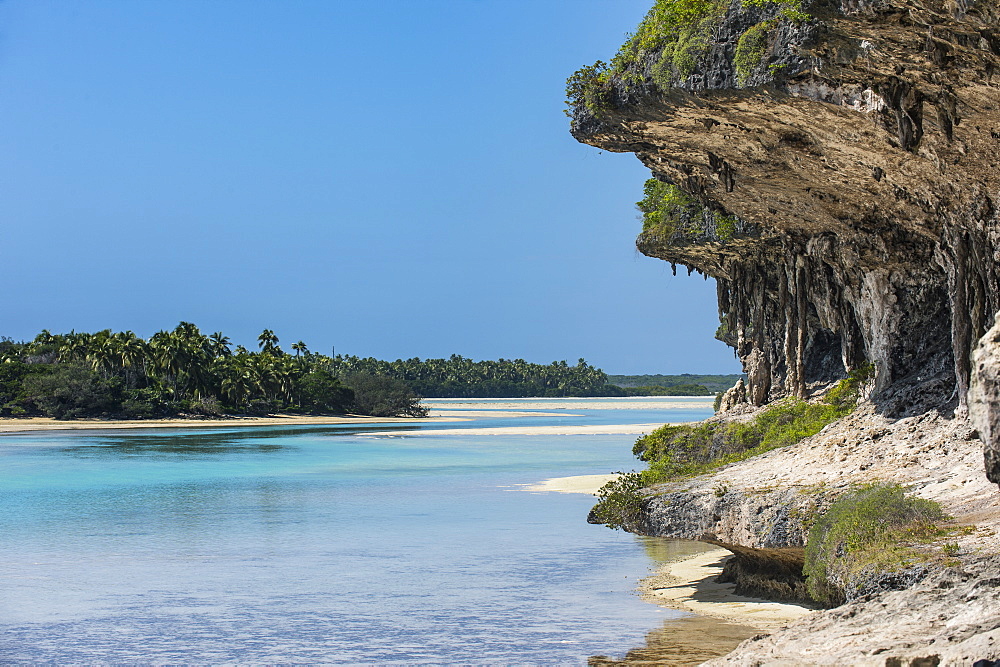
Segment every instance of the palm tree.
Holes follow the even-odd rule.
[[[279,340],[272,330],[264,329],[258,337],[258,344],[261,349],[262,353],[280,353],[280,349],[276,347]]]
[[[211,347],[213,356],[218,357],[229,357],[232,353],[229,347],[231,340],[220,331],[212,334],[209,338],[211,342]]]

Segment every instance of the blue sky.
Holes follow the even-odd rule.
[[[740,372],[729,348],[712,339],[717,322],[714,284],[635,253],[634,239],[640,228],[634,207],[648,173],[632,155],[609,154],[573,141],[563,111],[564,79],[581,65],[608,58],[649,7],[649,0],[470,0],[314,1],[217,0],[101,1],[6,0],[0,4],[0,281],[5,296],[0,334],[25,340],[44,328],[54,332],[132,329],[143,337],[186,320],[249,345],[263,328],[274,329],[284,344],[303,339],[313,350],[390,358],[461,355],[476,358],[521,358],[539,362],[582,357],[612,373]]]

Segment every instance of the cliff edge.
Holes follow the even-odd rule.
[[[706,532],[731,545],[770,549],[804,546],[808,521],[846,489],[872,479],[908,484],[920,496],[935,500],[967,530],[951,549],[956,557],[888,587],[906,591],[862,593],[848,605],[798,623],[772,639],[749,642],[728,659],[749,664],[960,664],[967,659],[1000,658],[996,615],[963,618],[961,632],[945,609],[977,599],[999,602],[995,534],[1000,527],[1000,398],[1000,327],[987,334],[1000,307],[1000,11],[996,0],[732,0],[659,0],[612,61],[583,68],[567,81],[573,137],[608,151],[632,152],[653,172],[643,201],[644,227],[636,243],[641,252],[716,278],[721,322],[718,337],[736,348],[748,381],[727,394],[722,406],[733,416],[787,397],[809,399],[859,369],[876,369],[858,411],[797,444],[704,476],[654,487],[642,502],[642,532],[695,539]],[[882,636],[823,660],[816,643],[857,634],[854,617],[878,625]],[[928,614],[892,630],[879,615],[923,604]]]

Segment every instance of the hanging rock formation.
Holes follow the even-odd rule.
[[[735,347],[747,373],[746,400],[755,406],[788,395],[804,396],[869,361],[877,368],[874,402],[886,415],[901,416],[936,408],[965,410],[973,349],[1000,307],[1000,216],[1000,9],[994,0],[836,0],[802,5],[806,15],[789,17],[787,3],[760,3],[745,7],[736,0],[716,20],[689,70],[666,72],[659,50],[642,51],[598,81],[573,109],[572,135],[604,150],[635,153],[659,180],[675,184],[707,210],[702,228],[682,234],[643,233],[636,244],[643,253],[716,277],[724,339]],[[759,46],[750,59],[739,53],[753,32]],[[713,220],[736,220],[723,231]]]

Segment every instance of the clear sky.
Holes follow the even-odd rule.
[[[652,3],[648,0],[113,0],[6,0],[0,3],[0,244],[0,335],[27,340],[44,328],[53,332],[131,329],[143,337],[186,320],[250,346],[264,327],[275,330],[284,345],[302,339],[317,351],[395,359],[414,357],[522,358],[536,362],[583,358],[611,373],[740,372],[730,349],[711,338],[718,324],[714,283],[637,254],[633,241],[640,228],[635,207],[648,173],[633,156],[605,153],[573,141],[563,111],[564,79],[582,65],[609,58]]]

